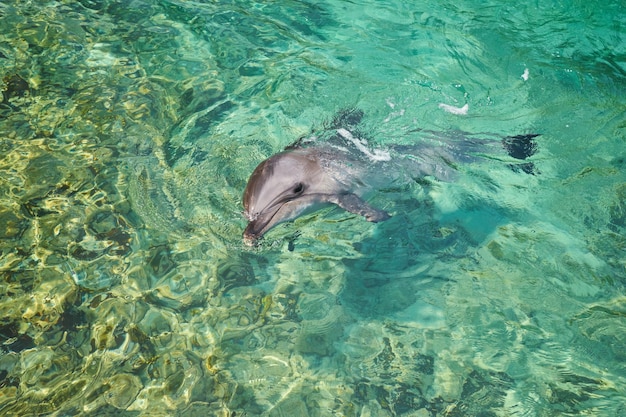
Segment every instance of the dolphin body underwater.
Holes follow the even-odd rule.
[[[371,149],[358,132],[358,126],[364,114],[360,109],[347,109],[339,112],[328,127],[323,130],[320,136],[307,139],[302,138],[279,153],[274,155],[260,163],[249,178],[243,197],[244,213],[249,222],[243,234],[244,243],[253,246],[269,230],[278,224],[291,220],[329,204],[334,204],[351,213],[361,215],[369,222],[381,222],[391,217],[386,211],[370,206],[362,197],[370,191],[387,187],[399,181],[408,181],[430,176],[442,181],[451,181],[455,175],[455,166],[460,162],[472,162],[482,155],[489,155],[504,150],[513,161],[525,159],[536,152],[535,134],[499,137],[497,141],[477,138],[467,133],[457,133],[452,136],[434,132],[425,133],[437,135],[434,141],[422,141],[414,145],[392,145],[385,149]],[[532,174],[534,169],[531,162],[511,164],[512,169]]]

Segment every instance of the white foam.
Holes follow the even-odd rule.
[[[343,128],[339,128],[341,129],[337,129],[337,133],[347,140],[353,143],[357,148],[360,151],[373,161],[388,161],[392,159],[388,151],[385,151],[378,149],[371,151],[367,148],[366,143],[364,140],[354,137],[351,132]]]
[[[527,68],[525,68],[523,74],[522,73],[521,78],[525,81],[527,81],[529,78],[529,69]]]
[[[469,108],[469,104],[466,103],[463,107],[457,107],[442,103],[439,103],[439,108],[440,108],[450,113],[458,115],[466,115],[468,112]]]

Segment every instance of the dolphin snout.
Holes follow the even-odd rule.
[[[257,235],[253,233],[248,232],[247,228],[246,230],[243,234],[243,241],[245,245],[250,246],[255,246],[260,236]]]
[[[257,221],[250,221],[245,229],[243,233],[243,239],[244,243],[248,246],[255,246],[260,238],[264,235],[263,224]]]

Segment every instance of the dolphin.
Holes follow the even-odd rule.
[[[282,151],[261,162],[251,174],[243,195],[244,214],[249,222],[243,234],[244,243],[253,246],[269,230],[280,223],[292,220],[306,213],[314,211],[325,205],[334,204],[351,213],[359,215],[371,222],[382,222],[392,217],[386,211],[370,206],[364,198],[371,191],[401,181],[429,176],[445,181],[453,180],[456,163],[476,159],[474,154],[493,148],[494,140],[472,139],[471,134],[461,134],[462,140],[439,139],[439,146],[424,141],[414,145],[403,145],[391,146],[387,149],[372,149],[358,132],[358,126],[363,114],[358,108],[340,111],[328,128],[323,131],[330,138],[321,141],[319,137],[302,138]],[[501,138],[499,142],[513,159],[525,159],[534,153],[536,148],[533,138],[539,135],[532,134]],[[532,163],[520,164],[520,169],[532,174]]]
[[[334,204],[349,212],[360,215],[372,222],[384,221],[391,216],[386,212],[372,207],[362,199],[358,192],[365,188],[349,181],[346,173],[335,175],[325,162],[338,157],[347,161],[349,155],[340,155],[341,151],[323,147],[288,150],[277,154],[263,161],[253,172],[244,191],[243,202],[246,216],[249,222],[244,232],[244,241],[249,244],[253,244],[266,232],[279,223],[292,220],[325,204]]]

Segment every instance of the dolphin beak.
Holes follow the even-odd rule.
[[[256,231],[257,227],[256,221],[251,221],[247,226],[243,234],[243,239],[244,243],[248,246],[255,246],[257,242],[262,236],[262,231]]]
[[[257,242],[264,234],[265,232],[279,222],[274,219],[276,215],[283,205],[277,205],[268,211],[264,211],[253,220],[250,221],[244,231],[243,236],[244,243],[249,246],[254,246]]]

